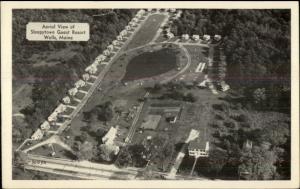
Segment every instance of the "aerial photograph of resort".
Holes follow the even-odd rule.
[[[54,9],[12,9],[12,180],[198,180],[202,181],[237,180],[291,180],[291,9],[187,9],[183,8],[77,9]]]

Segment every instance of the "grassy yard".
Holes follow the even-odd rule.
[[[144,45],[148,43],[152,40],[160,26],[162,22],[165,18],[166,17],[165,15],[155,14],[150,16],[149,16],[142,27],[139,30],[133,37],[129,44],[127,46],[125,50],[127,50],[140,46]]]

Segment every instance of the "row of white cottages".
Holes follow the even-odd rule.
[[[145,14],[145,10],[139,10],[136,15],[129,23],[125,28],[125,29],[121,31],[116,40],[112,41],[112,44],[108,45],[106,50],[103,51],[103,54],[100,54],[91,65],[88,66],[85,70],[86,73],[83,74],[81,79],[76,82],[75,82],[74,86],[75,87],[68,90],[68,96],[66,96],[62,99],[62,103],[60,103],[57,107],[48,118],[48,119],[41,124],[39,129],[36,130],[36,131],[31,137],[32,140],[38,140],[42,139],[43,136],[46,131],[50,129],[51,125],[51,124],[56,122],[58,118],[58,115],[66,111],[67,107],[72,107],[77,108],[73,106],[69,106],[70,102],[71,104],[71,99],[75,99],[75,95],[79,92],[88,93],[85,91],[83,91],[79,89],[79,88],[83,87],[88,84],[90,85],[94,84],[88,81],[92,77],[96,78],[95,74],[96,74],[98,70],[98,66],[107,59],[110,54],[116,49],[118,49],[121,47],[117,47],[121,44],[128,33],[128,31],[134,29],[135,26],[137,26],[137,23],[141,17]]]

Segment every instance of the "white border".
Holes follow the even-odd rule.
[[[285,1],[267,2],[235,2],[231,1],[217,2],[201,2],[197,1],[173,2],[156,2],[152,1],[138,2],[110,2],[106,1],[98,2],[93,1],[83,2],[1,2],[1,80],[2,104],[1,108],[2,116],[2,179],[4,188],[87,188],[161,188],[219,188],[299,188],[299,18],[298,2]],[[280,9],[291,9],[291,23],[292,31],[291,36],[292,70],[291,74],[292,80],[292,115],[291,129],[292,145],[292,159],[291,163],[292,171],[291,176],[293,180],[287,181],[118,181],[114,180],[106,181],[101,180],[97,181],[76,180],[66,181],[28,181],[12,180],[12,150],[11,146],[12,142],[11,136],[12,136],[11,126],[12,116],[12,70],[11,66],[12,62],[12,19],[11,10],[14,8],[22,9],[33,8],[64,8],[68,9],[95,8],[149,8],[211,8],[215,9],[220,8],[224,9],[228,8],[267,9],[275,8]]]

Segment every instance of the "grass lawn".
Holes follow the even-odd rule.
[[[140,46],[144,45],[148,43],[152,40],[160,26],[166,16],[165,15],[155,14],[150,16],[145,21],[145,22],[139,30],[133,37],[129,44],[127,46],[125,50],[127,50]]]

